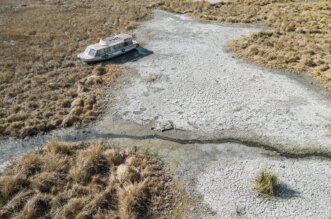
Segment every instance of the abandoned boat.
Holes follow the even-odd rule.
[[[135,41],[134,41],[132,36],[128,34],[120,34],[113,37],[102,39],[96,44],[90,45],[86,48],[84,52],[77,55],[78,58],[88,63],[94,62],[98,62],[110,59],[130,51],[139,47],[139,44]]]

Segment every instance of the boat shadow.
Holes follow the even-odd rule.
[[[99,63],[108,64],[125,64],[125,63],[138,61],[140,59],[150,55],[154,52],[143,47],[139,46],[139,47],[126,53],[111,59],[100,62]],[[97,64],[99,64],[98,63],[94,63]]]

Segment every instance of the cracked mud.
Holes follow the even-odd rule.
[[[261,69],[233,58],[231,54],[225,51],[226,44],[231,40],[258,30],[254,28],[235,27],[201,23],[190,21],[187,17],[170,15],[166,13],[156,12],[153,20],[144,23],[137,31],[138,38],[146,43],[146,47],[155,53],[137,62],[127,63],[131,67],[137,69],[139,75],[124,92],[116,109],[119,115],[125,119],[141,124],[145,124],[155,120],[171,120],[177,129],[214,133],[224,132],[253,133],[259,138],[266,138],[273,143],[291,146],[312,147],[331,147],[331,121],[330,100],[294,79],[282,74],[265,69]],[[145,78],[154,73],[158,78],[152,82],[146,82]],[[140,110],[139,115],[133,112]]]

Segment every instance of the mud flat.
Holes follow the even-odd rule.
[[[275,144],[279,144],[294,147],[331,147],[331,101],[325,96],[307,84],[301,83],[300,79],[292,78],[284,73],[275,72],[248,64],[236,59],[225,50],[228,41],[258,30],[257,28],[252,28],[225,26],[195,22],[186,17],[174,15],[156,10],[153,19],[142,24],[137,30],[137,37],[144,42],[146,48],[155,53],[136,62],[131,62],[126,65],[135,69],[139,74],[124,89],[114,110],[116,115],[127,120],[143,125],[154,121],[158,122],[171,121],[176,129],[188,130],[206,133],[229,133],[237,135],[249,133],[257,139],[263,139]]]
[[[215,24],[195,22],[184,16],[179,16],[155,10],[154,19],[140,25],[136,32],[139,39],[144,42],[144,47],[154,53],[135,62],[126,64],[138,73],[129,81],[121,82],[120,88],[109,97],[116,102],[110,109],[108,114],[96,124],[96,131],[112,131],[111,125],[118,119],[125,119],[130,125],[131,133],[142,133],[132,126],[132,122],[137,124],[146,132],[156,124],[171,121],[175,129],[183,131],[171,132],[158,135],[198,138],[232,137],[236,139],[248,138],[258,142],[266,142],[274,147],[305,149],[310,148],[331,148],[331,114],[330,110],[331,102],[325,94],[312,86],[308,79],[290,76],[283,72],[276,72],[254,66],[236,59],[225,49],[228,41],[254,32],[259,28],[232,26],[223,26]],[[257,147],[253,148],[240,144],[228,143],[216,144],[181,144],[173,147],[174,142],[165,142],[158,139],[156,145],[163,145],[159,147],[152,146],[149,150],[168,161],[170,167],[175,163],[175,172],[189,194],[193,197],[201,197],[202,202],[195,202],[184,218],[198,218],[202,215],[206,218],[232,218],[241,216],[245,218],[279,218],[284,217],[291,218],[297,216],[304,218],[330,218],[330,202],[329,195],[331,191],[330,159],[317,158],[292,158],[278,155]],[[254,179],[263,169],[276,173],[281,183],[278,196],[272,198],[260,197],[254,187]],[[153,138],[142,142],[132,142],[131,144],[146,147],[156,140]],[[125,128],[120,128],[121,132],[125,132]]]
[[[216,211],[217,215],[211,218],[233,218],[241,216],[244,218],[294,218],[294,216],[300,218],[329,218],[331,215],[331,202],[330,198],[331,190],[331,174],[330,172],[331,164],[330,160],[302,159],[289,159],[278,157],[272,157],[266,156],[254,149],[244,148],[240,145],[224,145],[220,151],[216,161],[209,163],[198,177],[197,187],[199,192],[204,195],[204,201],[210,205],[212,209]],[[276,174],[280,182],[278,194],[273,198],[260,196],[254,187],[254,181],[259,173],[263,171],[270,171]]]
[[[307,159],[289,158],[271,153],[260,148],[252,148],[239,144],[230,143],[218,144],[182,144],[154,139],[139,140],[125,139],[109,139],[109,143],[122,147],[135,147],[140,151],[148,151],[149,154],[153,154],[165,161],[170,171],[174,174],[174,178],[185,190],[186,198],[182,204],[183,212],[179,218],[234,218],[238,217],[247,218],[292,218],[296,216],[300,218],[327,218],[331,216],[330,211],[331,175],[329,170],[331,166],[330,159],[311,158]],[[254,187],[254,181],[257,175],[264,170],[270,171],[276,174],[280,181],[277,196],[273,197],[260,196]]]

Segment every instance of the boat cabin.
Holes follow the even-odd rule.
[[[95,57],[101,56],[108,53],[117,51],[125,47],[129,46],[133,44],[132,36],[127,34],[120,34],[113,37],[102,39],[96,44],[91,45],[87,47],[84,53],[87,55]]]
[[[128,52],[134,49],[135,49],[139,48],[139,44],[135,41],[131,35],[127,34],[120,34],[113,37],[109,37],[104,39],[101,39],[98,43],[91,45],[87,46],[87,47],[84,52],[78,54],[77,57],[82,60],[88,63],[95,62],[97,62],[105,60],[110,59]]]

